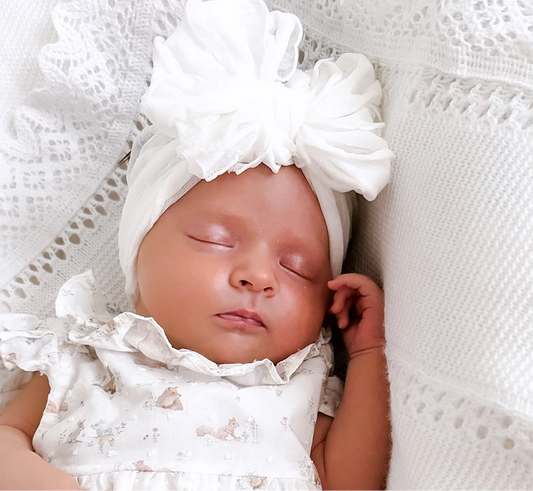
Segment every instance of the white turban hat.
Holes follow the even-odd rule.
[[[126,294],[135,297],[137,289],[135,269],[137,253],[143,238],[163,213],[200,180],[210,181],[227,172],[239,173],[262,164],[277,173],[281,166],[295,165],[301,169],[318,199],[329,233],[331,269],[334,275],[340,274],[350,235],[352,204],[347,192],[354,190],[372,201],[388,182],[392,155],[380,133],[382,126],[378,110],[381,99],[381,87],[367,58],[359,54],[343,54],[336,61],[325,59],[318,61],[313,69],[305,72],[296,68],[303,27],[296,16],[278,11],[270,12],[262,0],[188,0],[184,18],[167,40],[156,38],[154,44],[154,67],[151,84],[141,102],[141,108],[152,124],[139,135],[133,146],[128,173],[128,192],[119,229],[119,251],[121,265],[126,277]]]

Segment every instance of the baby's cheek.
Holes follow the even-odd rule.
[[[316,287],[315,297],[312,303],[316,306],[319,313],[318,315],[323,319],[327,311],[331,305],[334,297],[334,293],[327,287],[327,282],[323,282]]]
[[[318,292],[314,295],[311,295],[300,309],[302,320],[304,321],[310,336],[318,335],[318,333],[323,325],[327,311],[329,295],[325,292]]]

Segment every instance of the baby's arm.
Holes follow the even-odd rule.
[[[50,465],[35,453],[32,444],[32,438],[38,426],[47,402],[47,397],[50,390],[47,377],[36,374],[9,405],[4,413],[0,417],[0,489],[80,489],[75,479],[68,474]]]
[[[318,470],[324,489],[383,489],[386,481],[390,447],[389,390],[385,356],[383,352],[384,341],[383,318],[383,295],[379,287],[365,276],[356,274],[344,274],[329,282],[329,287],[335,291],[331,312],[335,314],[350,357],[343,396],[335,419],[320,414],[316,425],[311,456]]]

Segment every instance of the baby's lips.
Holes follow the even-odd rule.
[[[264,327],[264,324],[260,316],[255,312],[249,311],[244,309],[240,309],[235,311],[224,312],[217,315],[221,317],[230,320],[241,320],[250,324],[255,325],[259,327]]]

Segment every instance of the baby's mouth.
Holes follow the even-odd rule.
[[[256,327],[265,327],[260,316],[256,313],[245,310],[238,310],[234,311],[217,314],[218,317],[232,323],[238,324],[242,324],[243,326]]]

